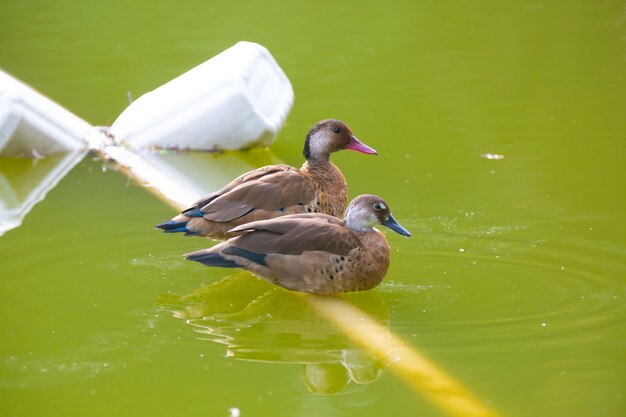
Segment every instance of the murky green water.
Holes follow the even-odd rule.
[[[0,3],[0,66],[94,124],[110,124],[127,104],[126,91],[139,96],[242,39],[267,45],[293,83],[297,101],[272,151],[246,152],[232,168],[240,172],[276,158],[299,166],[304,132],[317,120],[333,116],[347,121],[360,139],[379,150],[378,158],[345,152],[333,158],[348,178],[351,194],[378,193],[389,202],[397,219],[414,234],[410,240],[388,233],[393,250],[392,266],[384,283],[377,290],[345,297],[457,381],[500,416],[622,416],[626,411],[625,244],[626,70],[626,8],[620,1],[419,2],[291,2],[287,5],[246,2],[126,2],[25,1]],[[394,366],[374,357],[299,298],[241,273],[203,268],[182,260],[181,255],[208,242],[157,233],[152,226],[174,214],[172,209],[100,162],[89,158],[76,167],[26,218],[22,226],[0,237],[0,414],[4,416],[143,415],[228,416],[234,406],[244,416],[438,416],[446,413],[390,369]],[[0,161],[0,173],[19,190],[32,161]],[[208,187],[222,179],[207,178]]]

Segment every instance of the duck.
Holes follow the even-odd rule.
[[[345,123],[336,119],[327,119],[316,123],[309,131],[305,139],[303,153],[305,161],[299,169],[285,164],[265,166],[243,174],[219,190],[202,197],[191,206],[173,218],[154,227],[169,233],[183,232],[186,236],[209,237],[219,241],[232,237],[229,231],[237,226],[255,221],[269,219],[291,214],[310,213],[322,213],[337,217],[343,213],[348,199],[348,190],[345,178],[340,170],[330,160],[331,153],[347,150],[376,155],[376,150],[359,141]]]
[[[266,220],[256,221],[238,226],[229,231],[235,236],[208,249],[199,250],[185,255],[186,259],[208,266],[228,268],[242,268],[271,283],[293,291],[320,294],[332,294],[368,290],[375,287],[383,280],[390,264],[390,246],[384,234],[374,226],[383,225],[404,236],[410,237],[410,233],[395,220],[387,203],[380,196],[365,194],[353,199],[346,210],[343,220],[323,213],[294,214]]]

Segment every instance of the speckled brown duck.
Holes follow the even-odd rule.
[[[297,213],[323,213],[338,217],[343,213],[347,200],[347,185],[343,174],[330,160],[330,154],[341,150],[348,149],[368,154],[376,154],[376,151],[358,140],[347,125],[339,120],[330,119],[321,121],[311,128],[306,137],[303,152],[306,160],[300,169],[285,165],[274,165],[262,167],[244,174],[235,179],[218,191],[203,197],[192,206],[170,220],[156,226],[167,233],[182,232],[189,236],[199,236],[223,239],[230,237],[229,230],[241,224]]]
[[[367,290],[377,286],[385,276],[390,263],[390,247],[383,233],[373,227],[379,224],[385,225],[400,234],[409,237],[410,233],[395,220],[387,204],[382,198],[372,195],[361,195],[354,199],[347,208],[344,220],[324,214],[297,214],[240,225],[230,231],[237,236],[208,249],[197,251],[186,255],[187,259],[209,266],[232,268],[236,267],[243,268],[270,282],[288,289],[307,293],[329,294]]]

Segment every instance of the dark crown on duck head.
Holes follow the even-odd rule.
[[[329,140],[322,149],[323,153],[328,154],[344,149],[350,142],[353,136],[351,130],[345,123],[340,120],[332,119],[327,119],[316,123],[309,131],[304,142],[304,149],[303,154],[306,159],[313,157],[322,156],[320,155],[314,155],[310,152],[315,152],[311,145],[311,141],[315,140],[320,135],[320,141],[323,137],[327,137]]]

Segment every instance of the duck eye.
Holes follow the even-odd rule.
[[[375,210],[381,210],[382,208],[382,206],[378,203],[377,203],[373,206]]]
[[[335,134],[339,134],[341,131],[342,130],[338,127],[335,127],[333,130]]]

